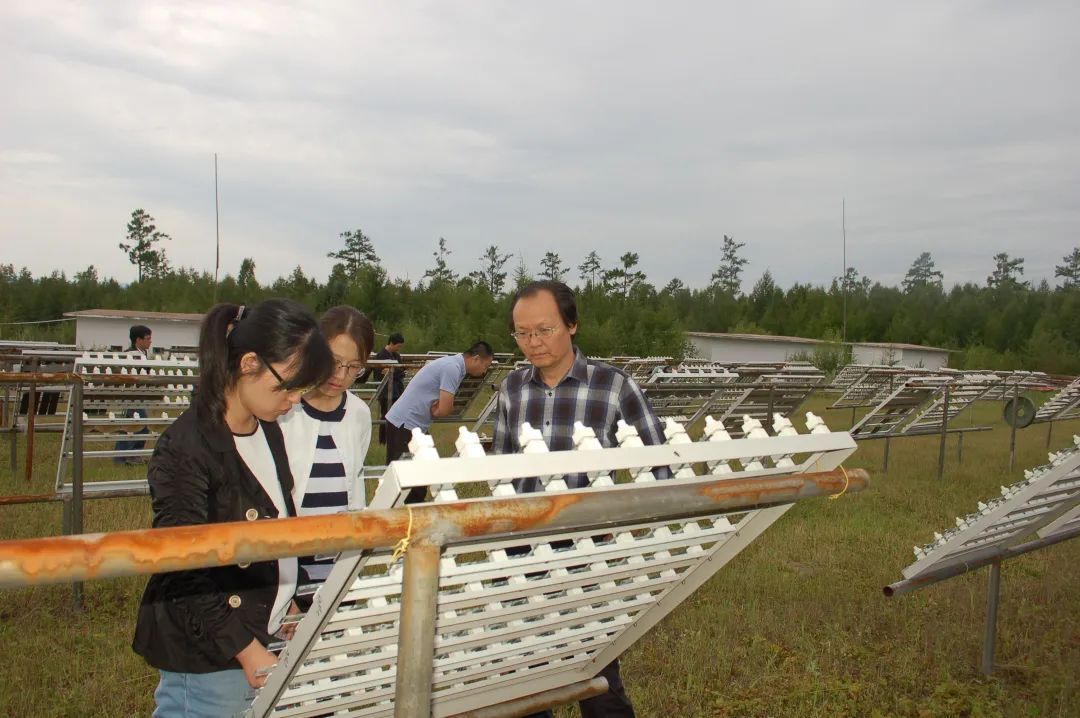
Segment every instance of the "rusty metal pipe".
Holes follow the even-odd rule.
[[[818,473],[686,483],[669,481],[619,487],[599,493],[584,491],[523,495],[511,498],[474,500],[385,510],[368,510],[330,515],[226,523],[0,542],[0,588],[192,569],[297,556],[337,553],[341,551],[391,547],[408,533],[411,509],[413,517],[412,541],[434,539],[446,544],[491,536],[523,536],[548,533],[572,527],[612,527],[646,521],[689,517],[760,508],[843,491],[856,492],[868,487],[869,477],[864,469],[849,469],[845,475],[840,469]]]
[[[952,577],[975,570],[984,566],[1009,559],[1080,536],[1080,526],[1010,547],[991,546],[973,551],[961,560],[947,563],[939,567],[932,568],[921,575],[899,581],[884,587],[883,592],[886,597],[894,597],[935,584]]]
[[[394,707],[394,718],[430,718],[435,637],[435,626],[439,581],[439,569],[441,548],[438,543],[425,540],[409,544],[404,561],[399,627]]]
[[[519,698],[492,706],[485,707],[455,715],[450,718],[522,718],[555,706],[572,703],[606,693],[609,689],[607,680],[601,676],[587,680],[578,682],[562,687]]]
[[[176,375],[121,374],[106,374],[71,372],[0,372],[0,384],[34,383],[43,384],[70,384],[75,381],[88,382],[99,385],[115,385],[119,386],[136,385],[198,384],[200,376]]]

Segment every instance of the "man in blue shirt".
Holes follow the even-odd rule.
[[[491,345],[484,341],[478,341],[465,352],[440,358],[428,363],[419,370],[390,408],[385,417],[387,434],[387,464],[401,457],[407,449],[413,428],[429,429],[433,419],[449,416],[453,408],[454,395],[466,374],[476,377],[484,376],[493,360],[493,351]],[[422,499],[423,493],[421,489],[417,500]]]

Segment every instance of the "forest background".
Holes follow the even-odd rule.
[[[594,251],[572,258],[547,251],[536,268],[495,244],[478,257],[452,261],[452,245],[442,237],[436,241],[432,265],[417,282],[391,277],[377,255],[376,243],[359,228],[340,233],[341,248],[329,255],[337,262],[323,281],[297,266],[288,276],[258,280],[256,258],[245,258],[236,272],[215,281],[214,273],[170,265],[166,249],[170,236],[157,228],[148,212],[137,208],[118,247],[137,269],[137,280],[127,284],[102,276],[92,265],[70,277],[57,270],[44,277],[0,262],[0,338],[74,341],[74,322],[24,324],[62,318],[64,312],[93,308],[202,313],[217,300],[251,304],[268,297],[292,297],[317,312],[338,304],[350,304],[369,314],[381,336],[399,330],[407,338],[406,351],[452,350],[483,337],[503,352],[515,349],[507,324],[508,294],[533,278],[560,279],[576,287],[581,318],[578,340],[583,350],[594,356],[691,354],[685,331],[749,333],[818,338],[828,343],[805,357],[829,371],[845,358],[840,340],[922,344],[958,350],[948,361],[951,367],[977,369],[1030,369],[1059,374],[1080,374],[1080,246],[1056,266],[1054,287],[1046,279],[1035,286],[1023,279],[1024,259],[1001,253],[987,258],[988,276],[985,284],[947,284],[928,251],[915,256],[901,286],[886,286],[850,267],[827,287],[797,283],[786,289],[777,285],[768,269],[744,292],[745,244],[725,235],[717,244],[716,269],[708,286],[694,289],[676,278],[660,289],[652,284],[634,251],[615,258],[601,257]]]

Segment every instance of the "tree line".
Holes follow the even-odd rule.
[[[324,280],[307,274],[300,265],[286,276],[260,281],[255,258],[245,258],[238,269],[215,284],[211,273],[171,265],[163,245],[170,237],[157,229],[150,214],[141,209],[133,211],[121,249],[137,269],[138,280],[124,286],[91,266],[69,277],[58,271],[42,276],[0,263],[0,323],[54,319],[69,311],[95,307],[201,313],[216,300],[252,303],[273,295],[294,298],[317,312],[338,304],[352,304],[370,315],[382,335],[399,330],[407,337],[407,352],[462,347],[481,337],[503,352],[515,350],[507,325],[507,295],[534,278],[560,279],[577,288],[582,321],[578,336],[583,350],[594,355],[686,355],[690,350],[684,331],[752,333],[799,336],[839,342],[846,312],[846,336],[849,341],[903,342],[957,349],[949,364],[959,368],[1036,369],[1053,373],[1080,373],[1080,247],[1073,250],[1056,268],[1057,286],[1044,281],[1035,286],[1023,279],[1024,259],[997,253],[985,284],[961,283],[947,289],[930,253],[917,255],[900,286],[886,286],[850,268],[827,286],[797,283],[786,289],[777,285],[768,269],[743,293],[744,244],[724,235],[717,249],[718,266],[706,288],[690,288],[677,278],[659,288],[650,282],[636,252],[625,252],[612,261],[591,250],[576,264],[549,250],[534,269],[496,245],[488,246],[464,274],[452,269],[450,242],[438,238],[430,266],[416,283],[390,276],[377,254],[375,242],[359,228],[342,232],[331,272]],[[74,327],[69,324],[0,326],[0,338],[74,340]]]

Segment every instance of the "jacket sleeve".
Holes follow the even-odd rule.
[[[212,578],[212,568],[172,572],[163,575],[161,598],[176,624],[186,628],[190,640],[209,656],[223,663],[231,660],[255,638],[229,606],[226,597]],[[166,434],[160,438],[148,470],[148,477],[154,514],[153,524],[155,528],[208,524],[211,470],[204,453],[185,448],[185,437]]]

